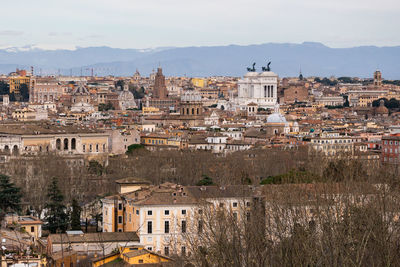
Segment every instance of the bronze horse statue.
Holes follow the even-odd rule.
[[[251,72],[255,72],[256,71],[255,67],[256,63],[253,63],[252,68],[248,67],[247,70],[247,71]]]
[[[271,70],[270,66],[271,62],[272,61],[268,62],[267,67],[262,67],[262,71],[269,71],[267,72],[271,71]]]

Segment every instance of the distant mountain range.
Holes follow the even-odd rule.
[[[385,79],[400,79],[400,46],[388,47],[365,46],[349,48],[331,48],[319,43],[307,42],[300,44],[276,43],[242,46],[237,45],[202,47],[169,47],[154,49],[121,49],[106,47],[98,47],[78,48],[74,50],[6,49],[0,50],[0,73],[8,73],[18,68],[28,68],[32,65],[35,69],[35,74],[44,74],[81,75],[90,75],[92,68],[95,75],[133,75],[137,68],[142,75],[146,75],[161,65],[166,76],[184,76],[197,77],[222,75],[231,76],[242,76],[247,72],[246,68],[257,62],[256,67],[260,72],[262,66],[266,66],[268,61],[272,61],[271,69],[282,77],[291,76],[299,76],[300,68],[304,76],[334,76],[338,77],[345,76],[366,78],[371,76],[377,68],[381,70]]]

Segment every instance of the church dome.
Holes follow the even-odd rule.
[[[379,107],[376,108],[375,111],[376,114],[388,114],[389,112],[389,110],[385,107],[384,102],[384,100],[380,100],[380,104]]]
[[[73,92],[73,95],[88,95],[90,94],[87,88],[81,83],[80,82]]]
[[[274,108],[274,113],[273,113],[267,117],[267,123],[281,123],[285,124],[287,123],[286,119],[280,112],[279,108],[279,104],[277,103]]]

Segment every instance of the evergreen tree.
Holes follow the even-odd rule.
[[[22,195],[20,191],[20,188],[17,187],[11,182],[9,177],[5,175],[1,174],[0,177],[0,213],[5,213],[8,211],[20,211],[21,209],[21,205],[20,203]]]
[[[68,225],[68,215],[66,211],[66,207],[63,203],[64,197],[58,187],[58,182],[57,178],[53,178],[48,188],[48,194],[47,192],[48,201],[45,206],[45,209],[47,209],[45,218],[48,223],[48,228],[51,233],[56,233],[58,229],[62,232],[66,232]]]
[[[74,230],[81,230],[80,219],[81,212],[81,208],[79,205],[77,200],[73,198],[72,203],[71,221],[71,229]]]

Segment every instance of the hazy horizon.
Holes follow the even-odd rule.
[[[171,0],[167,1],[151,0],[146,1],[122,0],[109,1],[105,0],[67,0],[16,1],[6,0],[1,3],[10,11],[14,10],[19,12],[4,12],[0,18],[0,47],[19,47],[32,46],[44,49],[72,49],[76,47],[88,47],[101,46],[142,49],[171,46],[176,47],[201,46],[223,46],[232,44],[243,45],[271,43],[302,43],[307,40],[322,43],[333,48],[345,48],[359,46],[391,46],[400,45],[400,39],[397,28],[400,23],[400,3],[395,0],[383,0],[378,3],[372,0],[329,0],[325,1],[311,0],[296,1],[292,0],[272,0],[267,2],[259,0],[223,0],[215,1]]]

